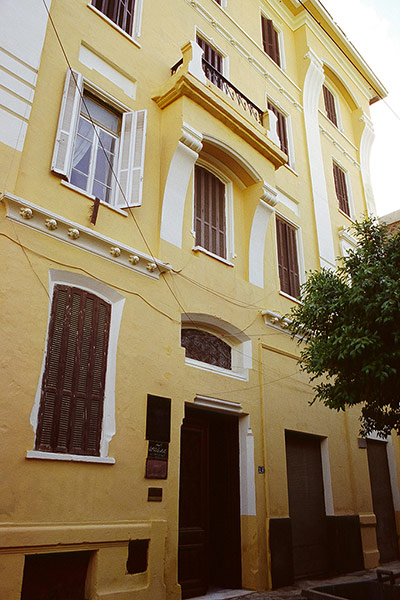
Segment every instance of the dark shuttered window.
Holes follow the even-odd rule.
[[[281,291],[286,293],[293,297],[298,297],[300,293],[299,274],[296,233],[296,229],[285,221],[277,217],[276,222],[277,239],[278,263]]]
[[[280,142],[280,146],[282,151],[289,155],[288,139],[287,130],[287,124],[286,117],[272,104],[268,101],[268,109],[272,111],[276,115],[277,119],[277,131]]]
[[[263,16],[261,18],[263,46],[264,50],[272,59],[278,66],[281,66],[280,52],[279,45],[279,35],[273,25],[272,21]]]
[[[196,329],[184,328],[181,333],[181,344],[185,349],[185,353],[186,357],[230,370],[231,368],[231,347],[225,342],[216,336],[208,332]]]
[[[335,187],[336,194],[338,201],[339,205],[339,209],[343,211],[346,215],[350,216],[350,209],[345,172],[333,161],[333,171]]]
[[[35,449],[41,451],[95,456],[99,456],[102,424],[105,380],[111,308],[110,304],[90,293],[80,289],[57,284],[54,291],[49,328],[45,368],[42,385]]]
[[[336,109],[335,100],[333,95],[327,87],[323,85],[323,91],[324,103],[327,116],[330,121],[337,127],[338,125]]]
[[[195,203],[194,201],[196,246],[199,246],[222,258],[226,258],[226,235],[225,212],[225,185],[220,179],[202,167],[195,166]]]
[[[95,7],[121,28],[122,30],[131,35],[132,33],[133,20],[134,16],[135,0],[92,0],[92,5]]]
[[[218,53],[215,49],[204,40],[201,37],[197,36],[196,42],[202,49],[204,53],[203,56],[204,60],[208,62],[215,70],[222,74],[223,66],[223,60],[222,55]]]

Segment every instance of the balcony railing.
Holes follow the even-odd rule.
[[[222,91],[234,101],[236,101],[238,105],[261,125],[263,125],[263,111],[258,107],[237,88],[232,84],[208,62],[203,57],[202,61],[202,65],[205,76]],[[183,63],[183,58],[171,68],[171,76],[175,74]]]

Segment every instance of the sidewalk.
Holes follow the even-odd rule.
[[[370,569],[328,579],[308,580],[302,580],[291,586],[268,592],[250,592],[244,595],[242,589],[240,595],[221,595],[219,598],[223,598],[227,600],[301,600],[301,591],[312,587],[332,583],[342,583],[357,580],[363,580],[376,577],[376,569]],[[396,571],[400,571],[400,561],[396,561],[378,567],[387,570]],[[208,600],[218,600],[217,594],[213,594],[202,597]],[[232,591],[233,594],[236,592]]]

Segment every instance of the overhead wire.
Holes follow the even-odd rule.
[[[78,92],[87,115],[92,125],[94,133],[103,152],[113,177],[129,212],[142,239],[152,259],[160,271],[161,276],[173,297],[186,319],[196,325],[197,323],[192,319],[190,314],[185,308],[182,302],[159,267],[151,248],[134,214],[119,180],[112,163],[105,149],[102,141],[86,103],[84,95],[78,84],[75,73],[69,60],[67,53],[45,0],[42,0],[44,5],[53,30]],[[259,306],[254,304],[241,302],[230,296],[212,289],[205,285],[183,274],[179,271],[173,271],[178,275],[194,285],[225,300],[239,307],[253,309],[257,310],[257,316],[243,329],[238,331],[236,335],[223,334],[224,339],[237,339],[237,335],[244,332],[253,324],[260,314]],[[161,311],[140,294],[113,284],[115,288],[137,296],[154,309],[173,321],[177,320]],[[45,257],[56,263],[68,267],[77,269],[100,281],[105,282],[88,271],[80,267],[74,265],[70,265]],[[17,241],[20,246],[32,268],[34,270],[22,243]],[[246,358],[252,358],[237,348],[235,350]],[[260,337],[267,335],[278,335],[279,332],[271,334],[261,334]],[[262,363],[253,357],[252,360],[258,362]],[[43,282],[38,278],[42,286]]]

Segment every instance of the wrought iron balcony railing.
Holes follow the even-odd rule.
[[[203,58],[202,63],[203,70],[207,78],[233,100],[237,102],[238,105],[261,125],[263,125],[263,111],[258,107],[237,88],[232,84],[214,67]],[[183,63],[183,58],[171,68],[171,76],[174,75]]]

